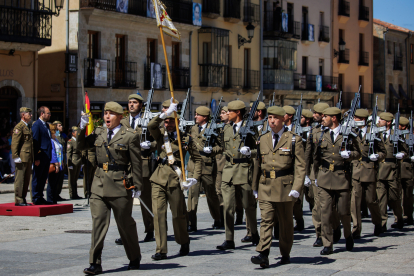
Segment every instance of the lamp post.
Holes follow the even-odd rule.
[[[339,43],[339,51],[338,51],[334,49],[334,57],[338,57],[338,56],[341,52],[345,51],[345,45],[346,45],[345,41],[341,38],[340,42]]]
[[[238,49],[246,43],[251,43],[252,39],[254,36],[254,31],[255,27],[250,23],[246,26],[247,33],[248,35],[248,39],[245,38],[240,35],[238,35]]]
[[[55,6],[57,12],[54,13],[56,14],[54,15],[59,16],[60,12],[60,11],[63,7],[64,3],[64,0],[54,0]]]

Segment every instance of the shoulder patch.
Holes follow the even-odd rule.
[[[14,131],[15,134],[18,134],[19,133],[19,129],[16,128]]]
[[[68,150],[70,148],[70,144],[68,144],[67,146]]]

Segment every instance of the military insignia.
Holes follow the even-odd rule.
[[[67,146],[68,150],[70,147],[69,143]]]
[[[20,133],[19,132],[18,128],[17,130],[16,128],[14,132],[16,133],[14,134],[16,134]]]

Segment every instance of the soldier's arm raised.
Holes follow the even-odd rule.
[[[159,115],[155,117],[148,123],[148,130],[149,130],[151,135],[153,136],[155,141],[159,141],[158,140],[163,137],[161,137],[162,135],[159,126],[163,121],[164,120],[160,118]]]
[[[78,132],[76,139],[76,148],[81,151],[83,150],[87,150],[93,147],[96,139],[97,134],[96,132],[101,130],[103,128],[98,128],[91,134],[86,137],[85,138],[86,130],[86,126],[85,128]]]
[[[131,141],[129,147],[131,165],[132,171],[133,180],[133,184],[140,192],[142,189],[142,182],[143,184],[142,175],[142,165],[141,152],[140,141],[140,137],[138,134],[134,134],[134,136]]]
[[[294,167],[294,179],[292,187],[292,190],[298,191],[300,193],[303,187],[303,184],[305,179],[306,171],[306,167],[305,154],[304,154],[302,138],[300,136],[296,135],[295,136],[296,141],[295,144],[295,151],[294,156],[295,154]]]

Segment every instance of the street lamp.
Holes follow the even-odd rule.
[[[60,11],[63,7],[64,3],[64,0],[54,0],[55,3],[55,7],[57,11],[58,12],[54,14],[57,16],[59,16],[60,12]]]
[[[345,41],[341,38],[340,42],[339,43],[339,51],[336,51],[334,48],[334,57],[338,57],[338,56],[341,51],[345,51],[345,45],[346,45]]]
[[[250,23],[246,26],[247,33],[248,35],[248,39],[245,38],[240,35],[238,35],[238,49],[246,43],[251,43],[252,39],[254,36],[254,31],[255,27]]]

